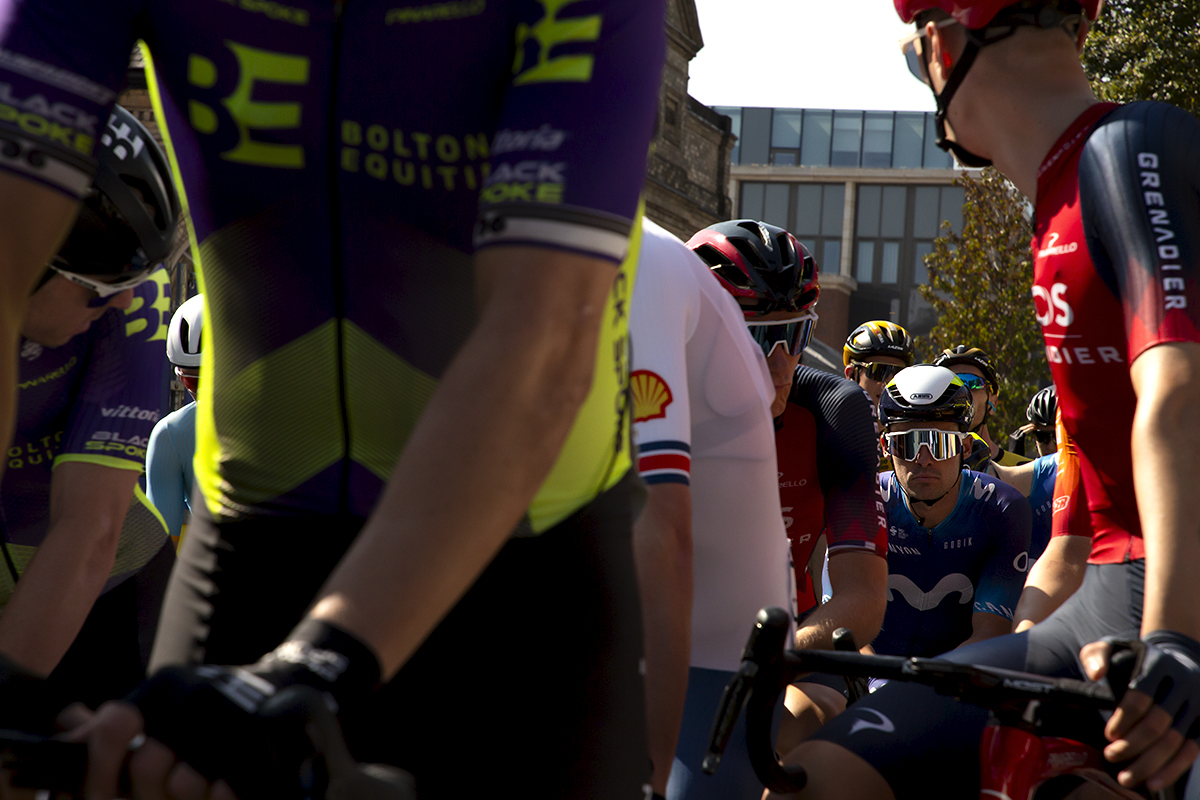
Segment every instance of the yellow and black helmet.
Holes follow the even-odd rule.
[[[873,357],[888,356],[899,358],[904,361],[905,366],[912,366],[914,359],[914,349],[912,340],[905,328],[890,321],[877,320],[864,323],[856,328],[847,339],[843,349],[843,358],[844,366],[849,366],[852,360],[862,360]]]

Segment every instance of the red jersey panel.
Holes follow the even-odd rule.
[[[1161,103],[1097,104],[1080,116],[1055,144],[1040,170],[1034,239],[1034,300],[1057,390],[1064,428],[1076,447],[1094,535],[1090,563],[1113,563],[1145,557],[1133,484],[1130,434],[1137,401],[1129,374],[1131,362],[1149,347],[1170,341],[1200,341],[1200,296],[1195,279],[1199,263],[1200,211],[1195,190],[1200,183],[1200,125],[1185,112]]]

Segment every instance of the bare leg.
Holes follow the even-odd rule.
[[[803,683],[798,685],[789,685],[786,690],[785,703],[786,712],[782,717],[776,742],[777,752],[789,753],[819,728],[844,711],[846,707],[846,700],[843,694],[830,687],[815,683]]]
[[[883,777],[867,762],[859,756],[834,743],[822,740],[815,740],[802,743],[784,758],[784,762],[790,765],[797,764],[804,766],[808,774],[806,789],[795,795],[778,795],[768,791],[764,793],[763,800],[781,800],[785,798],[795,798],[799,800],[896,800],[893,792]]]

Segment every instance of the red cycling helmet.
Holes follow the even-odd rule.
[[[911,23],[919,12],[935,9],[939,9],[952,16],[960,24],[969,29],[979,29],[987,26],[1003,8],[1014,5],[1013,0],[894,0],[895,9],[905,23]],[[1096,21],[1105,0],[1078,0],[1085,14],[1092,21]]]
[[[809,311],[819,298],[818,268],[815,260],[803,245],[784,229],[754,220],[744,219],[727,221],[710,226],[694,234],[687,244],[710,268],[725,289],[737,299],[747,321],[772,312],[783,311],[802,313]]]

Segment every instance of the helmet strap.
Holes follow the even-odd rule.
[[[952,70],[946,84],[940,94],[932,89],[936,105],[935,122],[937,146],[941,149],[952,153],[959,163],[966,167],[977,168],[992,166],[992,161],[968,151],[956,142],[947,139],[945,122],[950,102],[964,79],[980,50],[980,43],[968,32],[968,42],[960,58]]]

